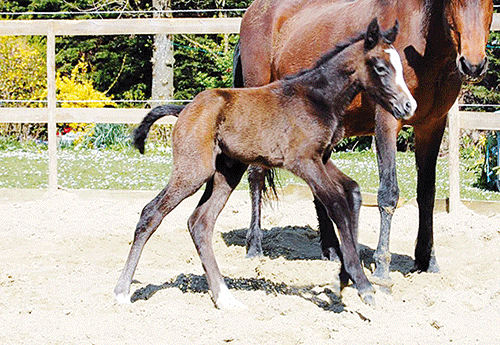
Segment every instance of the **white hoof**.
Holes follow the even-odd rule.
[[[131,304],[131,294],[115,294],[114,296],[117,303],[122,304]]]
[[[240,302],[233,296],[225,285],[221,285],[219,295],[215,302],[216,306],[219,309],[232,310],[242,310],[247,309],[249,308]]]

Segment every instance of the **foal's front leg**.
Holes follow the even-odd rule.
[[[304,179],[311,188],[314,194],[322,203],[325,207],[329,216],[337,226],[342,243],[340,249],[342,265],[354,283],[362,300],[368,304],[374,304],[373,288],[363,271],[357,250],[357,234],[353,227],[349,204],[344,194],[343,188],[336,177],[329,174],[326,167],[320,162],[310,161],[308,162],[300,162],[292,172]],[[345,282],[345,277],[343,269],[341,271],[341,280]]]
[[[356,182],[337,168],[330,159],[325,164],[328,173],[333,180],[338,180],[341,184],[349,206],[349,213],[351,216],[351,222],[354,239],[357,245],[358,232],[359,214],[362,202],[361,193],[359,186]],[[334,260],[340,257],[340,256],[336,248],[339,248],[339,244],[332,221],[329,217],[324,205],[314,196],[314,204],[317,212],[322,250],[322,254],[325,259]]]

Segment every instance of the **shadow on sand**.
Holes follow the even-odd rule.
[[[283,228],[276,227],[269,230],[264,230],[263,247],[264,256],[274,259],[281,256],[288,260],[321,260],[321,250],[319,240],[319,233],[309,227],[296,227],[288,226]],[[269,294],[275,294],[297,296],[309,301],[325,310],[339,313],[343,311],[345,306],[338,295],[326,287],[321,290],[314,286],[299,287],[289,286],[284,283],[277,283],[261,278],[224,278],[230,290],[263,291]],[[209,293],[208,284],[205,275],[181,274],[172,280],[160,285],[150,284],[135,291],[131,298],[132,302],[149,299],[158,291],[170,288],[177,288],[186,293]],[[414,264],[413,259],[406,255],[392,254],[390,270],[400,272],[404,275],[410,273]],[[245,241],[247,229],[238,229],[221,234],[226,245],[245,246]],[[374,250],[360,243],[360,257],[364,266],[370,269],[374,263],[373,256]]]
[[[283,228],[277,227],[267,230],[263,230],[264,234],[262,244],[264,256],[274,259],[281,256],[288,260],[321,260],[321,249],[319,239],[319,232],[314,230],[309,227],[298,227],[288,226]],[[414,266],[414,260],[409,256],[400,254],[392,253],[391,258],[390,271],[399,272],[405,275],[411,272]],[[227,246],[235,245],[244,247],[246,242],[246,233],[248,229],[239,229],[221,234]],[[359,244],[359,252],[361,261],[366,268],[372,269],[375,262],[373,258],[373,254],[375,250],[363,244]]]

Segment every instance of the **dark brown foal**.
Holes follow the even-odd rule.
[[[172,144],[174,164],[170,180],[166,188],[144,208],[135,232],[134,240],[126,263],[115,289],[116,300],[129,302],[131,281],[144,245],[160,224],[163,218],[183,200],[194,193],[206,182],[206,188],[201,200],[188,221],[188,227],[202,263],[215,304],[220,308],[230,308],[242,306],[229,292],[216,262],[212,246],[212,237],[215,221],[249,164],[272,168],[277,167],[287,169],[305,181],[337,227],[342,244],[335,248],[341,260],[341,288],[351,279],[365,303],[374,303],[373,288],[364,273],[357,252],[357,218],[361,199],[358,185],[335,167],[329,158],[333,146],[343,135],[342,119],[345,109],[356,95],[363,90],[377,103],[398,117],[410,117],[417,106],[404,83],[399,56],[391,45],[397,34],[397,25],[386,33],[381,34],[377,21],[373,19],[366,32],[326,54],[312,69],[303,71],[293,77],[258,88],[238,89],[215,89],[202,92],[186,107],[164,106],[156,108],[145,117],[135,134],[135,142],[142,152],[149,128],[157,118],[170,114],[179,114],[173,131]]]

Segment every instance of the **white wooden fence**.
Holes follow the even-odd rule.
[[[42,35],[47,36],[47,70],[48,104],[47,108],[0,108],[0,123],[48,123],[49,181],[49,190],[57,190],[57,148],[56,123],[78,122],[83,123],[139,123],[149,110],[145,109],[120,109],[56,108],[55,36],[66,35],[72,36],[83,35],[163,34],[202,34],[239,33],[241,18],[153,18],[151,19],[117,19],[95,20],[8,20],[0,21],[0,35],[6,36],[25,35]],[[176,120],[169,116],[157,122],[161,123],[171,123]]]
[[[241,18],[153,18],[151,19],[116,19],[94,20],[6,20],[0,21],[0,35],[4,36],[27,35],[40,35],[47,36],[47,83],[48,87],[47,108],[0,108],[0,123],[48,123],[49,157],[49,190],[57,190],[57,150],[56,123],[82,122],[87,123],[138,123],[148,111],[147,109],[71,108],[56,108],[55,67],[55,36],[146,34],[200,34],[239,33]],[[450,185],[450,212],[456,212],[460,203],[459,176],[459,137],[461,128],[468,129],[500,130],[500,115],[491,113],[459,111],[457,103],[450,111],[448,120],[450,139],[449,171]],[[494,14],[492,26],[493,31],[500,31],[500,14]],[[166,117],[157,123],[173,123],[176,118]]]

